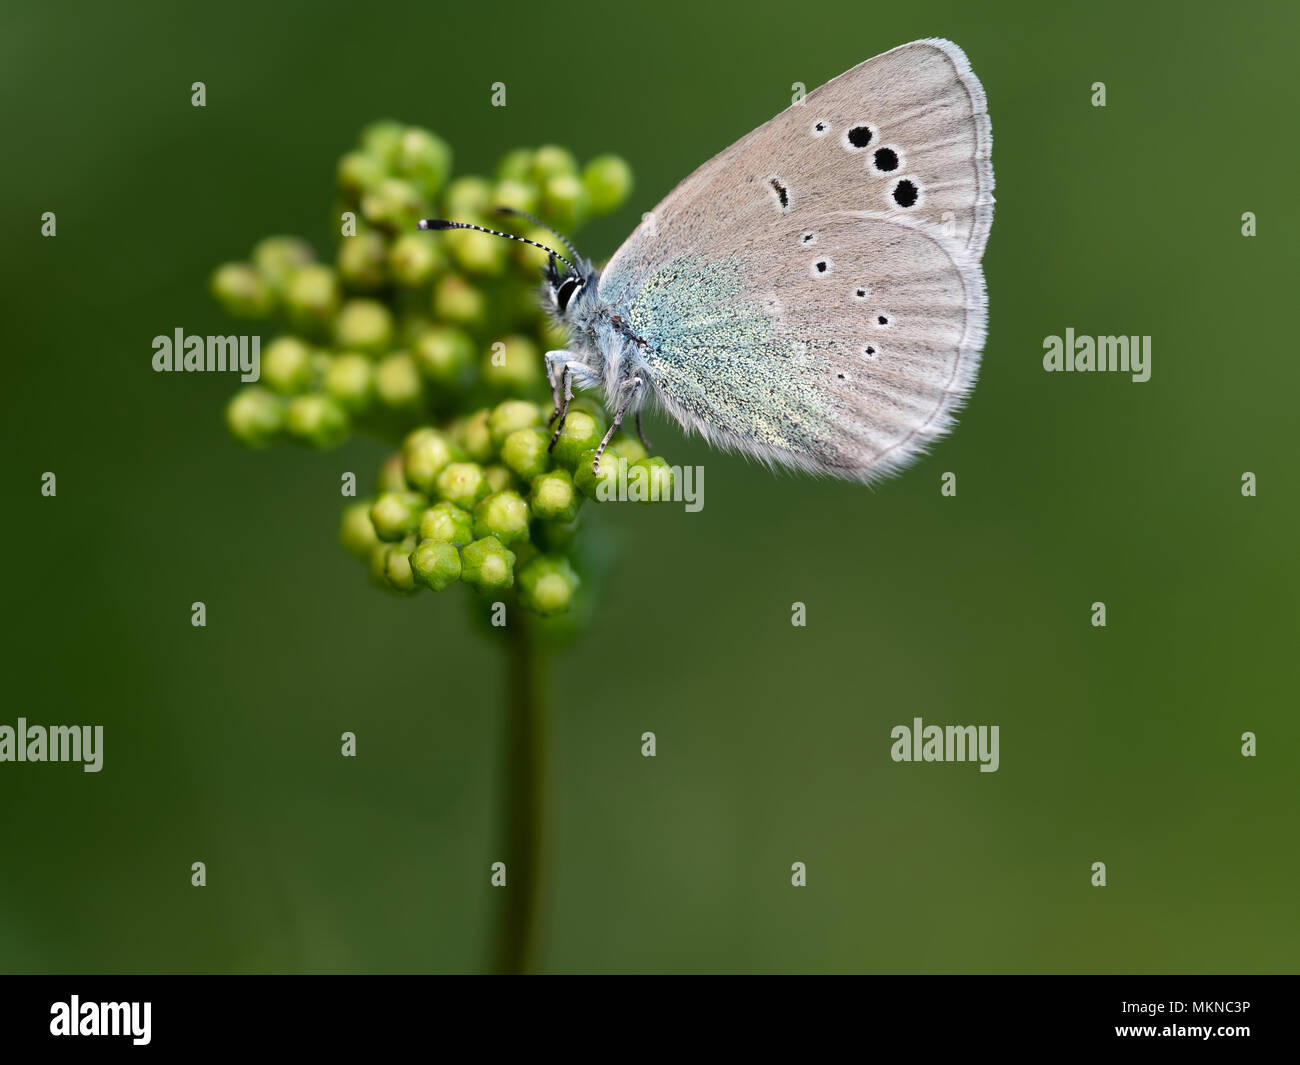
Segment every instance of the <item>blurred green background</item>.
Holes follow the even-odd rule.
[[[390,116],[433,128],[456,147],[458,172],[486,172],[506,148],[550,142],[625,155],[639,178],[631,203],[583,232],[583,251],[603,260],[677,179],[788,104],[793,81],[812,88],[871,55],[920,36],[947,35],[966,49],[991,101],[998,208],[986,257],[992,325],[979,384],[957,431],[910,471],[874,490],[769,473],[652,423],[658,453],[706,468],[704,512],[626,506],[592,512],[619,553],[590,631],[551,660],[548,819],[538,961],[548,971],[1276,971],[1297,969],[1297,490],[1294,399],[1300,375],[1289,311],[1297,272],[1296,143],[1295,5],[1255,4],[663,3],[615,12],[534,4],[37,4],[25,0],[0,15],[0,77],[5,97],[3,487],[6,572],[3,722],[104,724],[105,768],[0,763],[0,971],[468,971],[486,965],[497,907],[487,870],[499,854],[501,658],[455,595],[399,601],[375,592],[337,543],[339,471],[354,469],[368,488],[383,447],[247,452],[221,423],[229,377],[152,373],[153,335],[233,331],[206,293],[209,271],[271,232],[299,233],[332,250],[333,164],[367,121]],[[912,720],[1001,725],[1001,770],[891,762],[889,729]],[[1043,373],[1042,338],[1072,326],[1081,334],[1151,334],[1153,379]],[[359,734],[359,758],[338,757],[342,730]],[[208,628],[190,627],[191,601],[207,602]],[[192,861],[206,861],[209,887],[189,887]],[[38,235],[44,210],[58,212],[58,238]],[[658,733],[658,758],[639,756],[642,731]],[[489,107],[491,82],[507,82],[508,107]],[[1092,601],[1107,602],[1108,628],[1089,625]],[[208,84],[207,109],[190,107],[192,81]],[[1259,757],[1240,756],[1243,731],[1259,734]],[[793,861],[808,863],[808,887],[789,886]],[[790,626],[791,602],[807,603],[808,628]],[[940,497],[942,472],[957,472],[958,497]],[[39,495],[44,470],[58,473],[57,498]],[[1240,215],[1257,212],[1259,236],[1242,238]],[[1095,860],[1107,862],[1109,886],[1089,886]],[[1090,106],[1092,82],[1106,82],[1108,107]],[[1240,496],[1245,470],[1259,477],[1258,498]]]

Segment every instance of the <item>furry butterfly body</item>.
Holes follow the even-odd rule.
[[[546,354],[560,426],[575,388],[601,388],[614,417],[610,432],[649,401],[711,442],[780,466],[867,482],[900,469],[946,431],[974,384],[986,328],[987,302],[980,261],[993,219],[991,129],[983,89],[960,48],[946,40],[914,41],[862,63],[813,92],[697,169],[654,208],[600,272],[576,255],[563,275],[550,263],[548,292],[554,313],[569,331],[569,349]]]

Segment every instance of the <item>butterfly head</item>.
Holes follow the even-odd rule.
[[[590,263],[582,258],[567,239],[532,215],[514,208],[498,207],[498,213],[523,217],[555,234],[572,256],[573,262],[546,245],[531,239],[473,224],[436,219],[424,219],[417,224],[421,230],[469,229],[531,245],[549,253],[544,273],[546,294],[549,298],[552,311],[559,319],[564,320],[572,307],[594,283],[596,274]]]
[[[577,266],[566,263],[567,269],[562,270],[557,268],[557,256],[552,252],[545,270],[545,291],[549,299],[554,314],[562,320],[567,317],[572,305],[579,300],[594,279],[589,267],[578,257]]]

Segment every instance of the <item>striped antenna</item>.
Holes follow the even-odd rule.
[[[575,258],[582,258],[568,238],[533,214],[520,209],[507,206],[497,206],[494,211],[501,214],[521,217],[550,232],[557,237]]]
[[[573,264],[549,247],[534,240],[472,224],[438,219],[423,219],[418,222],[418,229],[435,231],[459,229],[469,229],[531,245],[548,252],[550,256],[564,263],[575,275],[579,273]]]

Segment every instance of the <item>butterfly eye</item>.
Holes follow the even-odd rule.
[[[568,305],[576,291],[580,285],[578,279],[570,277],[564,281],[556,292],[556,301],[558,309],[562,313],[566,311]]]

